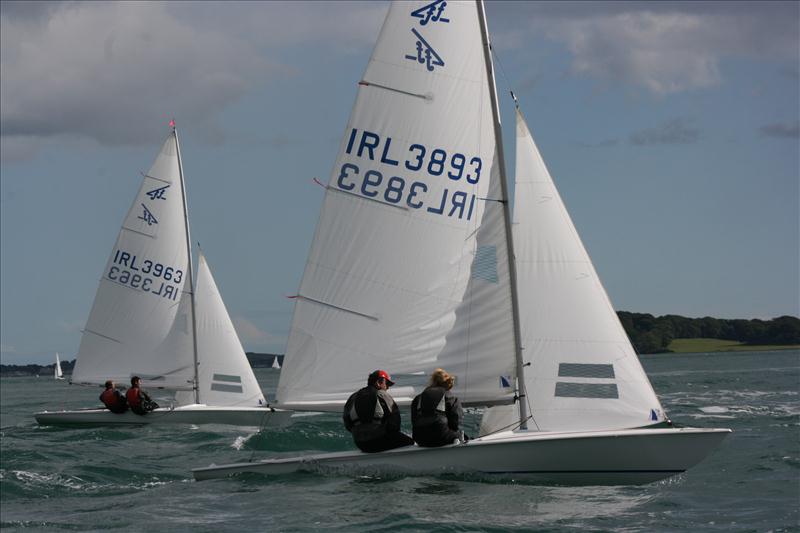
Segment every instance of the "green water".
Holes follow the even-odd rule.
[[[277,477],[251,476],[195,483],[190,468],[278,456],[301,450],[334,451],[354,449],[337,415],[304,416],[286,428],[261,432],[222,426],[201,426],[73,429],[37,426],[31,413],[45,409],[79,408],[95,404],[99,390],[80,388],[48,377],[0,379],[0,527],[5,531],[309,531],[570,531],[799,531],[800,469],[800,351],[729,354],[644,356],[642,361],[671,419],[685,425],[732,428],[735,432],[704,462],[678,477],[641,487],[551,487],[459,477],[350,476],[303,473]],[[275,393],[278,370],[258,369],[257,376],[267,394]],[[474,432],[479,413],[471,412],[467,419]]]

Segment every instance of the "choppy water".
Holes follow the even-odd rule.
[[[704,462],[677,478],[639,487],[549,487],[449,477],[354,477],[305,473],[270,478],[256,475],[197,483],[191,479],[191,467],[263,458],[297,450],[337,451],[353,448],[336,415],[305,416],[283,429],[258,432],[220,426],[69,429],[37,426],[31,414],[42,409],[77,408],[95,404],[99,390],[80,388],[46,378],[4,378],[0,383],[0,527],[5,531],[72,530],[77,531],[140,530],[163,531],[300,531],[314,529],[337,531],[510,531],[586,530],[601,531],[800,531],[800,351],[643,357],[643,363],[670,417],[680,424],[732,428],[735,432]],[[261,369],[256,373],[266,393],[274,392],[278,376],[277,370]],[[474,412],[469,418],[474,434],[478,419]]]

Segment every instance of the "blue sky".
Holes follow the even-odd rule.
[[[0,107],[2,123],[0,174],[0,359],[3,363],[52,362],[54,352],[74,358],[101,273],[125,213],[168,130],[167,121],[175,116],[181,137],[193,240],[201,243],[246,350],[283,352],[292,310],[291,299],[300,281],[323,192],[311,179],[327,181],[352,103],[388,4],[382,2],[102,3],[3,2],[0,32]],[[800,313],[799,265],[800,99],[800,5],[796,2],[592,2],[488,2],[486,9],[495,49],[509,171],[513,172],[513,108],[507,89],[516,91],[536,140],[615,307],[626,311],[732,318],[765,318]]]

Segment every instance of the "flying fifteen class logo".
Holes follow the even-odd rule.
[[[147,196],[152,200],[160,199],[162,200],[166,200],[166,189],[168,189],[170,185],[165,185],[165,186],[146,192]]]
[[[415,44],[415,53],[405,55],[405,58],[424,65],[429,72],[433,71],[437,67],[442,67],[446,64],[443,59],[425,38],[414,28],[410,29],[416,39]],[[436,0],[417,9],[411,12],[411,17],[419,19],[419,26],[425,26],[432,22],[450,23],[450,19],[443,16],[447,3],[445,0]]]
[[[157,220],[150,210],[143,204],[140,204],[143,209],[142,215],[136,218],[144,221],[148,226],[152,226],[154,224],[158,224]]]
[[[436,22],[449,23],[450,20],[442,17],[444,10],[447,5],[446,0],[437,0],[420,8],[412,12],[411,16],[421,19],[419,23],[420,25],[424,26],[428,24],[428,22]]]
[[[414,60],[421,64],[425,64],[427,70],[432,72],[436,66],[441,67],[445,64],[443,60],[438,54],[422,36],[416,30],[412,28],[412,33],[417,37],[416,46],[416,55],[405,55],[406,59]]]

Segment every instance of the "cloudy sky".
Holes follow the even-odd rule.
[[[180,130],[193,238],[200,241],[246,350],[283,352],[293,304],[285,296],[296,292],[324,193],[311,179],[327,180],[364,69],[388,5],[382,2],[176,2],[3,2],[0,32],[1,171],[0,176],[0,326],[3,363],[52,362],[53,351],[74,358],[99,279],[123,218],[174,117]],[[798,2],[554,2],[488,2],[486,10],[494,45],[510,172],[513,168],[513,107],[506,91],[515,90],[540,148],[617,310],[730,318],[765,318],[800,313],[798,227],[800,10]]]

